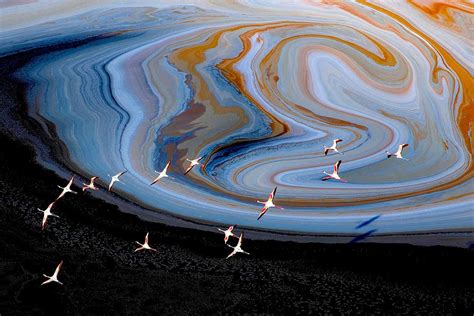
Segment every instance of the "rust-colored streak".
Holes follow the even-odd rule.
[[[360,46],[338,38],[333,36],[310,34],[305,34],[284,39],[275,46],[270,53],[265,56],[260,67],[262,73],[265,69],[270,73],[277,73],[275,57],[276,58],[281,55],[282,49],[291,41],[307,38],[314,39],[323,39],[330,40],[342,43],[373,59],[377,63],[386,66],[396,66],[396,61],[393,55],[381,45],[374,42],[383,53],[383,57],[380,57]],[[270,91],[278,91],[276,82],[269,81],[270,87],[264,87],[267,89],[262,89],[268,99],[275,103],[280,103],[281,106],[290,105],[292,109],[297,109],[297,112],[320,122],[323,122],[329,125],[344,127],[353,127],[362,130],[366,130],[366,127],[355,123],[352,121],[348,121],[332,117],[320,115],[309,110],[285,98],[284,104],[281,103],[280,99],[275,97],[276,94],[268,93]],[[284,98],[282,95],[280,98]]]
[[[249,29],[241,34],[242,50],[236,57],[223,60],[216,66],[227,80],[241,93],[270,118],[273,137],[287,133],[289,129],[288,125],[274,116],[247,91],[244,76],[234,67],[251,50],[251,37],[257,33],[279,28],[302,28],[316,25],[316,23],[283,21],[269,24],[250,24],[235,26],[217,31],[199,45],[178,49],[170,56],[170,60],[180,69],[192,75],[193,81],[192,86],[196,93],[194,102],[207,106],[211,105],[216,115],[224,115],[228,113],[237,114],[242,117],[241,127],[248,122],[239,107],[221,107],[207,86],[204,80],[196,69],[197,65],[205,61],[206,57],[206,51],[216,47],[221,36],[228,32]],[[361,1],[365,5],[389,16],[411,32],[421,37],[431,46],[434,63],[432,71],[432,82],[438,82],[439,73],[443,73],[450,76],[456,75],[462,84],[460,91],[453,91],[454,99],[453,104],[460,104],[457,115],[457,122],[462,136],[471,154],[471,160],[467,170],[462,176],[449,182],[427,189],[394,195],[355,199],[348,201],[341,201],[337,199],[327,199],[315,201],[300,201],[293,199],[287,201],[281,199],[282,203],[290,202],[295,206],[305,207],[312,206],[333,206],[356,205],[405,198],[447,189],[460,184],[473,177],[472,153],[474,144],[470,136],[474,127],[474,80],[463,66],[437,42],[427,36],[403,18],[374,4]],[[276,91],[278,82],[281,76],[277,72],[277,62],[283,48],[291,41],[302,38],[324,39],[341,43],[348,46],[373,60],[377,64],[387,67],[396,66],[397,62],[396,58],[387,48],[373,40],[368,38],[378,49],[380,55],[354,43],[330,35],[304,34],[283,39],[265,55],[259,67],[259,72],[264,80],[257,80],[261,92],[276,107],[290,107],[295,111],[319,121],[338,126],[350,126],[365,130],[365,126],[356,126],[351,122],[336,118],[322,116],[287,100],[283,101]],[[379,25],[379,27],[393,31],[402,36],[397,29],[390,25]],[[447,72],[438,64],[438,53],[450,72]],[[208,184],[218,190],[235,195],[224,188]],[[339,2],[340,7],[354,11],[351,5],[343,5]],[[237,140],[232,144],[226,146],[232,146],[248,140]],[[213,154],[218,151],[224,148],[216,148]],[[253,200],[239,197],[243,200]]]
[[[179,69],[190,74],[192,79],[190,85],[195,93],[193,102],[201,104],[208,108],[212,108],[213,113],[216,117],[223,117],[227,115],[236,115],[240,118],[237,126],[228,126],[228,129],[237,129],[242,127],[248,123],[248,119],[240,107],[224,107],[220,106],[214,95],[215,92],[210,91],[204,79],[196,68],[196,66],[206,61],[206,52],[216,47],[223,34],[237,31],[241,29],[250,28],[254,30],[262,29],[269,29],[282,24],[283,22],[268,24],[251,24],[234,26],[219,30],[211,35],[203,42],[198,45],[178,49],[170,55],[170,61]],[[270,137],[274,137],[285,133],[289,130],[286,124],[264,110],[262,106],[252,99],[252,102],[266,113],[270,119],[273,133]],[[233,146],[248,140],[236,140],[231,144],[227,144],[214,149],[206,158],[205,165],[216,152],[224,149],[229,146]],[[244,56],[250,46],[249,42],[243,41],[244,47],[243,52],[238,56]],[[217,132],[215,136],[210,136],[208,142],[211,143],[217,142],[220,136]],[[227,77],[224,69],[223,73],[229,81],[234,83],[238,82],[238,78]],[[239,90],[244,90],[242,85]]]
[[[457,90],[455,93],[455,99],[453,103],[456,104],[460,101],[460,105],[457,117],[457,122],[462,136],[468,149],[471,154],[471,158],[470,165],[467,172],[461,177],[453,182],[458,184],[472,177],[474,172],[472,161],[472,155],[474,147],[474,143],[470,135],[472,135],[472,128],[474,121],[474,79],[466,69],[441,45],[418,29],[402,17],[392,12],[374,4],[363,0],[359,0],[363,4],[387,15],[415,34],[421,37],[426,41],[442,56],[443,60],[446,64],[447,68],[457,75],[461,83],[462,95],[462,99],[458,100],[461,96]],[[434,72],[432,75],[433,78],[437,77]]]
[[[446,24],[448,26],[452,27],[455,22],[452,13],[449,11],[459,11],[470,14],[474,14],[474,4],[466,1],[436,1],[422,0],[424,1],[416,0],[407,0],[411,5],[431,18],[435,20],[440,23]]]
[[[272,29],[292,27],[294,28],[310,26],[314,24],[306,22],[282,22],[280,23],[274,23],[254,28],[244,33],[239,36],[243,44],[243,48],[239,55],[233,58],[225,59],[216,66],[218,67],[229,82],[230,82],[249,100],[259,108],[261,112],[265,113],[271,120],[270,124],[272,131],[271,137],[275,137],[287,133],[289,129],[288,125],[283,122],[267,111],[265,107],[258,102],[251,94],[246,91],[244,78],[239,72],[234,69],[235,64],[239,62],[249,51],[251,48],[251,37],[257,33],[268,31]]]
[[[279,56],[281,51],[289,42],[297,39],[310,38],[328,39],[343,43],[371,58],[377,63],[386,66],[396,66],[396,59],[385,47],[369,38],[377,47],[382,53],[382,57],[362,47],[350,42],[342,40],[334,36],[311,34],[304,34],[287,38],[282,40],[264,57],[260,66],[261,73],[267,72],[268,75],[276,73],[276,67],[277,63],[274,59]],[[217,65],[229,82],[232,82],[241,93],[258,106],[258,102],[254,99],[252,95],[246,92],[244,78],[234,67],[248,52],[251,48],[251,42],[250,38],[257,33],[269,30],[270,27],[254,29],[244,33],[240,37],[244,47],[241,53],[236,57],[224,60]],[[288,104],[314,119],[333,125],[344,126],[355,126],[352,122],[342,120],[330,117],[322,116],[310,111],[303,107],[288,101]],[[259,82],[261,90],[267,99],[271,101],[274,105],[284,106],[271,92],[276,90],[276,86],[279,76],[275,75],[270,87],[266,86],[265,82]],[[286,132],[287,125],[273,117],[263,106],[259,106],[260,110],[272,118],[272,122],[273,136],[280,135]],[[286,23],[279,25],[273,25],[271,29],[288,27],[299,28],[317,25],[314,23]],[[365,130],[365,126],[356,125],[355,127]]]

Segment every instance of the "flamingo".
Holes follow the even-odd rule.
[[[46,209],[47,210],[42,210],[38,208],[37,208],[39,211],[44,213],[42,221],[42,230],[44,230],[46,225],[48,216],[50,216],[59,217],[59,216],[52,213],[51,214],[51,210],[55,203],[55,201],[51,203],[50,203]]]
[[[337,143],[341,142],[343,140],[338,138],[339,139],[334,139],[331,147],[328,147],[324,145],[324,154],[327,155],[330,150],[332,150],[340,154],[344,154],[340,152],[339,152],[337,148]]]
[[[63,261],[61,261],[56,268],[54,273],[52,276],[48,276],[44,274],[42,275],[48,279],[41,284],[42,285],[44,285],[53,282],[54,282],[58,283],[62,285],[64,284],[57,279],[58,275],[59,272],[63,264]]]
[[[325,181],[331,179],[339,180],[343,182],[347,182],[347,180],[341,178],[338,173],[339,169],[340,166],[342,161],[340,160],[334,164],[334,169],[332,174],[330,174],[324,171],[323,172],[326,176],[325,175],[322,179],[322,181]]]
[[[243,233],[241,233],[237,244],[234,248],[234,246],[228,245],[227,246],[234,249],[227,257],[226,259],[227,259],[233,256],[237,253],[243,253],[249,255],[249,253],[245,251],[243,251],[241,247],[243,239]]]
[[[277,187],[275,187],[271,194],[269,196],[267,201],[265,202],[264,202],[257,200],[257,203],[264,204],[263,208],[261,210],[257,219],[258,220],[266,213],[269,208],[274,207],[278,208],[279,209],[283,209],[283,207],[278,206],[273,203],[273,199],[274,199],[276,193]]]
[[[171,162],[170,160],[166,165],[164,169],[159,173],[158,177],[156,177],[150,185],[152,185],[159,181],[161,179],[166,177],[170,177],[167,175],[167,171],[170,165],[170,161]]]
[[[123,171],[113,176],[112,177],[110,183],[108,187],[108,191],[110,192],[115,182],[120,182],[120,181],[119,177],[126,173],[128,171]]]
[[[225,234],[224,239],[225,244],[227,244],[228,240],[230,236],[235,236],[232,231],[234,230],[235,226],[228,226],[230,227],[226,230],[224,230],[219,228],[217,229]]]
[[[135,249],[134,253],[135,252],[143,250],[149,250],[157,252],[157,250],[156,249],[149,246],[148,241],[149,233],[147,232],[144,243],[142,244],[137,241],[136,242],[140,247]]]
[[[184,175],[185,175],[192,170],[194,166],[199,165],[200,165],[199,160],[203,159],[201,158],[203,157],[199,157],[197,158],[192,160],[188,159],[185,159],[190,162],[190,164],[186,171],[185,171]]]
[[[89,184],[83,183],[82,191],[84,192],[89,189],[94,190],[98,190],[98,189],[95,185],[94,181],[100,177],[94,176],[90,179],[90,183]]]
[[[71,193],[76,194],[78,193],[72,190],[71,191],[71,186],[73,182],[74,178],[74,176],[72,176],[70,180],[66,186],[64,187],[62,187],[58,185],[58,187],[62,189],[62,191],[58,197],[57,196],[56,201],[63,197],[66,193]]]
[[[402,159],[407,161],[410,159],[405,158],[402,156],[402,152],[404,148],[410,146],[406,143],[398,145],[398,149],[397,152],[393,153],[386,151],[387,157],[388,158],[394,156],[399,159]]]

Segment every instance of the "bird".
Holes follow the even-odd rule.
[[[108,191],[110,192],[114,183],[116,182],[120,182],[120,181],[119,177],[126,173],[128,171],[123,171],[113,176],[112,177],[110,183],[108,187]]]
[[[269,208],[274,207],[278,208],[279,209],[283,209],[283,207],[278,206],[273,203],[273,199],[274,199],[276,193],[277,187],[275,187],[271,194],[269,196],[267,201],[265,202],[257,200],[257,203],[264,204],[263,208],[261,210],[257,219],[258,220],[266,213]]]
[[[167,171],[169,167],[171,161],[169,161],[166,165],[164,169],[159,173],[158,177],[156,177],[150,185],[152,185],[159,181],[161,179],[166,177],[170,177],[167,175]]]
[[[38,208],[37,208],[39,211],[44,213],[42,223],[42,230],[44,230],[46,225],[48,216],[50,216],[59,217],[59,216],[52,213],[51,214],[51,210],[55,203],[55,201],[51,203],[50,203],[46,209],[47,210],[42,210]]]
[[[387,157],[388,158],[394,156],[399,159],[402,159],[407,161],[410,159],[405,158],[402,156],[402,152],[404,148],[410,146],[406,143],[398,145],[398,149],[397,152],[393,153],[386,151]]]
[[[194,166],[199,165],[200,165],[199,160],[203,159],[201,158],[203,157],[199,157],[197,158],[192,160],[188,159],[185,159],[190,162],[190,164],[186,171],[185,171],[184,175],[185,175],[192,170]]]
[[[74,176],[72,176],[70,180],[66,186],[64,187],[62,187],[58,185],[58,187],[62,189],[63,190],[60,195],[56,198],[56,201],[63,197],[66,193],[71,193],[76,194],[78,193],[72,190],[71,191],[71,186],[73,182],[74,178]]]
[[[64,284],[57,279],[58,275],[59,272],[63,264],[63,261],[61,261],[56,268],[54,273],[52,276],[48,276],[44,274],[42,275],[48,279],[41,284],[42,285],[47,284],[52,282],[56,282],[62,285]]]
[[[249,253],[245,251],[243,251],[241,247],[243,239],[243,233],[240,234],[239,239],[237,244],[235,247],[227,244],[227,246],[234,249],[227,257],[226,259],[227,259],[233,256],[237,253],[243,253],[249,255]]]
[[[82,191],[86,191],[87,189],[98,190],[98,189],[95,185],[94,181],[100,177],[95,176],[90,179],[90,183],[89,184],[83,183]]]
[[[228,240],[230,236],[235,236],[232,231],[234,230],[235,226],[235,225],[231,226],[228,226],[230,227],[226,230],[224,230],[219,228],[217,229],[225,234],[224,239],[225,244],[227,244]]]
[[[140,247],[135,249],[134,253],[135,252],[142,250],[151,250],[156,252],[157,250],[154,248],[150,247],[148,243],[148,239],[149,233],[147,232],[144,243],[142,244],[137,241],[136,242]]]
[[[332,150],[340,154],[344,154],[340,152],[339,152],[337,148],[337,143],[341,142],[343,140],[338,138],[339,139],[334,139],[331,147],[328,147],[324,145],[324,154],[327,155],[330,150]]]
[[[339,180],[343,182],[347,182],[347,180],[341,178],[338,173],[339,169],[340,166],[342,161],[340,160],[334,164],[334,170],[332,174],[326,173],[328,172],[323,171],[323,173],[327,175],[322,178],[322,181],[325,181],[331,179]]]

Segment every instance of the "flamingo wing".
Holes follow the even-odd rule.
[[[259,214],[258,218],[256,219],[258,220],[266,213],[268,209],[267,207],[263,207]]]
[[[237,247],[240,247],[241,246],[243,241],[243,237],[244,233],[242,232],[239,237],[239,241],[238,242]]]
[[[190,172],[193,168],[193,167],[192,163],[187,169],[184,174],[185,175]]]
[[[410,146],[406,143],[402,144],[399,146],[399,148],[400,154],[402,152],[404,148]]]
[[[277,189],[277,188],[276,186],[270,195],[269,194],[269,199],[272,199],[273,200],[275,196]]]
[[[235,249],[225,258],[227,259],[231,257],[236,254],[236,250]]]
[[[48,216],[47,217],[46,211],[43,216],[42,223],[42,230],[44,230],[46,225]]]
[[[334,172],[336,172],[337,174],[338,171],[342,161],[340,160],[338,161],[334,164]]]
[[[154,179],[152,183],[149,185],[154,185],[156,183],[160,180],[160,176],[158,176],[158,177]]]
[[[117,178],[118,181],[118,178],[122,176],[123,174],[127,173],[127,170],[123,171],[122,171],[113,176],[113,178]]]
[[[61,261],[58,265],[54,273],[54,275],[55,275],[57,276],[62,267],[63,263],[63,260],[61,260]]]

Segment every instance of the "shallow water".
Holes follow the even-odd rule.
[[[16,74],[18,78],[30,84],[28,94],[29,114],[47,130],[53,125],[58,138],[65,144],[74,172],[87,176],[97,175],[107,183],[109,174],[129,170],[115,188],[117,193],[146,207],[198,220],[289,232],[370,235],[395,233],[470,230],[474,229],[474,187],[472,157],[473,147],[472,129],[474,118],[473,44],[472,31],[474,20],[472,7],[455,4],[355,4],[340,2],[326,4],[240,3],[226,6],[202,2],[178,7],[168,3],[144,2],[129,7],[107,2],[52,7],[42,2],[17,5],[2,4],[3,31],[0,35],[0,56],[6,56],[37,47],[71,45],[36,57]],[[279,188],[274,202],[285,210],[270,209],[261,220],[256,221],[260,208],[255,199],[265,200],[275,186]],[[342,158],[340,175],[349,182],[321,181],[322,171],[332,172],[332,164]],[[404,156],[410,160],[386,159],[385,151],[395,151],[399,143],[409,143]],[[342,138],[340,149],[345,155],[331,153],[324,157],[323,145],[329,146],[334,138]],[[171,160],[170,177],[150,187],[153,177]],[[189,163],[185,159],[203,156],[203,166],[183,175]],[[24,12],[31,12],[31,19],[18,19]]]

